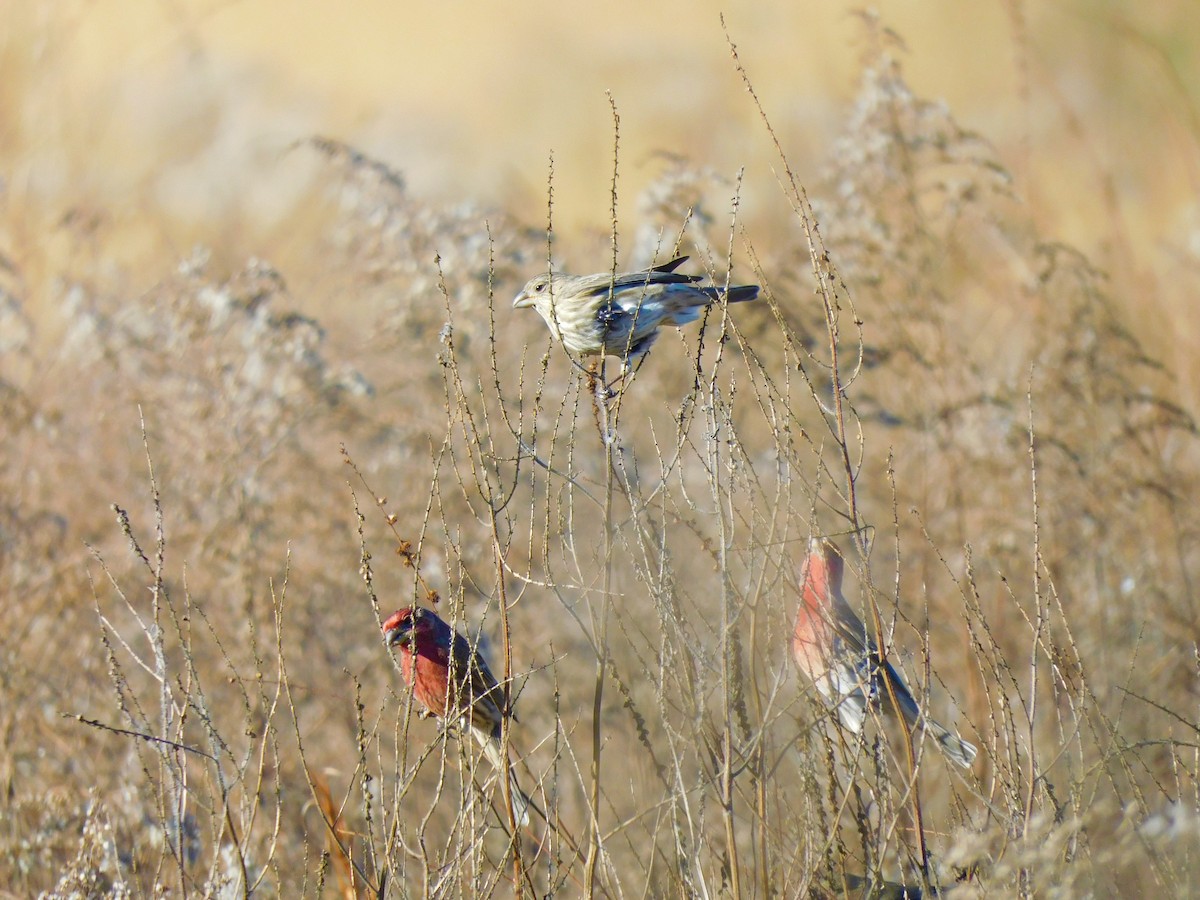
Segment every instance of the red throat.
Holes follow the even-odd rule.
[[[838,552],[830,545],[823,544],[812,548],[806,561],[803,589],[803,599],[806,606],[814,611],[830,601],[834,592],[840,591],[844,564]]]

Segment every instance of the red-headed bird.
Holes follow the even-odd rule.
[[[911,728],[923,727],[952,761],[969,768],[977,752],[976,748],[930,718],[921,716],[918,705],[899,674],[890,663],[881,660],[869,632],[842,594],[844,561],[836,545],[826,539],[814,538],[810,541],[809,552],[800,570],[801,598],[796,620],[792,649],[797,666],[816,686],[826,703],[837,711],[842,725],[856,734],[861,731],[868,707],[902,715]]]
[[[703,277],[674,272],[688,257],[683,256],[649,269],[631,273],[576,276],[556,273],[540,275],[530,280],[514,300],[513,308],[535,308],[555,336],[570,353],[586,356],[616,356],[622,358],[625,372],[650,350],[662,325],[680,326],[696,320],[704,309],[724,297],[729,304],[756,299],[760,290],[757,285],[723,287],[696,285]]]
[[[399,609],[382,624],[388,646],[398,648],[402,676],[411,689],[414,697],[429,713],[457,725],[461,731],[473,735],[496,770],[509,773],[515,817],[518,825],[528,825],[528,799],[520,789],[502,752],[501,729],[505,718],[515,718],[511,704],[506,705],[505,693],[481,655],[432,610],[416,606]]]

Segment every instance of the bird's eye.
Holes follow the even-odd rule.
[[[543,292],[547,286],[547,282],[539,282],[535,287],[535,291],[539,293]]]

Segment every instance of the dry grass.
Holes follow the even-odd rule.
[[[31,314],[21,254],[3,248],[0,508],[0,881],[13,896],[246,896],[833,896],[905,883],[958,896],[1192,895],[1199,887],[1197,543],[1200,442],[1173,372],[1137,339],[1134,318],[1152,284],[1129,296],[1090,259],[1045,233],[997,150],[908,87],[890,37],[869,20],[862,82],[821,180],[803,187],[750,96],[757,150],[779,173],[776,228],[760,228],[740,218],[741,181],[677,159],[636,200],[635,225],[613,213],[612,235],[568,234],[539,218],[415,199],[399,174],[340,141],[312,138],[295,147],[325,174],[304,210],[317,222],[325,311],[283,272],[255,259],[229,272],[199,249],[143,295],[129,292],[130,273],[95,264],[62,272],[56,308]],[[599,268],[686,253],[718,281],[761,282],[766,300],[661,339],[639,374],[609,399],[507,299],[563,242]],[[837,730],[788,659],[796,564],[812,532],[844,535],[857,607],[877,608],[891,656],[935,716],[981,748],[969,774],[882,721],[860,741]],[[411,601],[436,604],[511,680],[520,719],[510,732],[519,777],[554,824],[511,838],[486,764],[412,708],[378,632],[380,617]],[[754,59],[734,56],[729,77],[759,87]],[[67,233],[101,260],[104,227]],[[610,189],[623,192],[619,152]]]

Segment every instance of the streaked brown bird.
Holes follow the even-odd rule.
[[[688,257],[682,256],[661,265],[637,272],[613,275],[609,273],[581,276],[561,274],[542,274],[530,280],[514,300],[513,308],[534,308],[546,322],[552,334],[571,353],[583,356],[615,356],[621,358],[626,372],[650,350],[662,325],[681,326],[696,320],[704,309],[723,298],[732,303],[749,301],[758,297],[759,287],[754,285],[723,287],[697,285],[704,277],[674,272]]]
[[[481,654],[432,610],[415,606],[398,609],[382,625],[388,645],[398,649],[402,675],[417,701],[431,714],[458,725],[459,730],[472,734],[497,772],[509,774],[516,822],[522,826],[528,824],[529,800],[520,789],[502,750],[501,729],[505,718],[515,718],[511,705],[505,705],[505,695]]]
[[[836,545],[827,539],[813,538],[800,572],[801,596],[793,637],[792,650],[797,666],[815,685],[828,706],[836,710],[843,726],[857,734],[862,729],[868,707],[903,716],[911,728],[924,728],[951,761],[968,769],[977,753],[976,748],[920,712],[918,705],[899,674],[890,663],[882,660],[866,627],[847,602],[842,593],[844,560]]]

